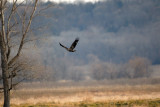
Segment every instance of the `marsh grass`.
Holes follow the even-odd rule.
[[[99,82],[87,83],[85,84],[80,82],[76,84],[76,83],[69,82],[57,83],[25,83],[15,90],[11,91],[11,107],[160,107],[160,84],[129,84],[108,84],[103,81]],[[2,106],[3,100],[2,93],[0,96],[0,106]]]
[[[51,103],[40,103],[33,105],[34,104],[29,104],[13,105],[13,104],[10,106],[15,107],[159,107],[160,105],[160,99],[156,99],[152,100],[137,100],[121,101],[116,101],[106,102],[108,101],[104,102],[90,102],[86,101],[73,103],[66,103],[62,104],[54,103],[55,102]]]

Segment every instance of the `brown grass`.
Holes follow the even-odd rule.
[[[11,92],[11,103],[17,105],[29,103],[27,104],[49,103],[58,103],[62,104],[67,103],[76,103],[85,101],[90,102],[104,102],[119,101],[136,100],[151,99],[155,99],[160,98],[160,85],[136,85],[132,86],[128,85],[111,85],[107,86],[88,86],[66,87],[52,87],[48,88],[44,87],[40,88],[24,88],[15,90]],[[1,104],[3,103],[1,102],[0,102]],[[1,100],[2,102],[2,97]]]
[[[129,85],[122,83],[124,84],[108,84],[107,82],[103,81],[99,82],[95,81],[91,83],[87,82],[68,82],[62,81],[58,83],[53,83],[47,82],[49,83],[44,82],[40,83],[41,82],[31,83],[25,83],[20,86],[22,88],[18,88],[15,90],[11,91],[11,104],[19,105],[24,104],[33,104],[33,105],[41,103],[46,104],[51,104],[49,103],[56,104],[75,104],[73,103],[81,104],[81,102],[110,102],[138,100],[150,100],[159,99],[160,97],[160,84],[133,84]],[[0,105],[2,105],[3,97],[1,93],[0,96]],[[123,81],[125,80],[120,80]]]

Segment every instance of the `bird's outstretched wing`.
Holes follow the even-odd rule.
[[[68,50],[68,48],[63,45],[60,43],[59,42],[60,46],[61,46],[66,49]]]
[[[74,42],[72,44],[70,48],[72,50],[75,48],[79,40],[79,38],[76,38]]]

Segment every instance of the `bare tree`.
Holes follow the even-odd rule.
[[[33,0],[28,2],[28,0],[25,0],[20,2],[20,0],[12,0],[11,4],[8,0],[1,0],[0,3],[0,42],[1,60],[2,76],[0,76],[0,80],[1,78],[3,82],[3,85],[0,89],[4,94],[4,107],[10,107],[10,90],[16,85],[24,79],[25,78],[18,78],[16,82],[14,80],[18,73],[22,75],[19,75],[19,77],[24,77],[24,73],[19,73],[20,71],[24,71],[24,69],[32,69],[28,67],[30,66],[25,66],[29,63],[24,63],[20,58],[20,57],[22,54],[25,43],[32,40],[29,39],[29,35],[31,35],[32,34],[28,32],[32,32],[31,25],[32,21],[34,18],[36,16],[41,12],[39,11],[35,14],[37,8],[38,2],[38,0]],[[21,57],[22,59],[24,58],[22,57]]]
[[[133,59],[129,60],[129,61],[126,68],[126,74],[127,74],[129,78],[133,78],[146,77],[150,75],[150,72],[153,70],[149,67],[151,66],[151,62],[146,58],[138,57],[134,57]]]

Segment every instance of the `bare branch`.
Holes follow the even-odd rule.
[[[26,40],[25,39],[24,44],[30,42],[32,42],[39,39],[40,38],[36,38],[34,39]]]
[[[17,61],[17,59],[21,52],[22,48],[24,44],[24,40],[30,27],[32,20],[34,14],[36,9],[38,0],[35,0],[35,2],[34,7],[30,16],[29,21],[26,28],[24,33],[23,33],[21,41],[19,47],[18,51],[15,57],[14,56],[8,64],[9,65],[11,65],[16,59]]]
[[[5,0],[4,5],[5,6],[7,2],[7,0]]]
[[[20,83],[26,79],[23,79],[18,82],[13,84],[12,83],[10,89],[8,90],[11,90]]]
[[[15,6],[17,2],[17,0],[15,0],[15,3],[13,0],[12,10],[11,8],[11,13],[9,15],[7,23],[7,43],[8,41],[8,40],[9,36],[8,38],[10,29],[9,26],[10,28],[10,21],[14,12],[15,12]]]
[[[5,45],[4,48],[6,48],[6,36],[5,29],[5,25],[4,12],[4,7],[5,1],[2,0],[1,2],[1,6],[0,7],[1,7],[0,12],[1,10],[1,32],[2,30],[1,34],[4,45]]]
[[[13,89],[12,88],[12,80],[13,78],[11,76],[11,81],[9,90]]]
[[[53,3],[52,5],[48,5],[48,6],[41,9],[36,13],[38,14],[34,14],[36,15],[32,17],[34,18],[38,16],[42,14],[41,13],[51,7],[55,6]]]
[[[38,31],[45,29],[49,28],[47,27],[49,26],[38,26],[40,27],[30,29],[28,32],[36,31],[37,29],[37,31],[40,30]],[[48,25],[50,23],[45,23]]]
[[[13,1],[13,3],[11,11],[8,18],[7,25],[7,30],[6,34],[7,38],[6,36],[7,42],[6,44],[8,49],[7,54],[7,60],[9,60],[9,59],[11,48],[10,43],[9,45],[10,40],[9,36],[11,32],[13,27],[18,24],[17,21],[17,19],[16,21],[14,17],[14,19],[15,23],[11,26],[10,27],[10,22],[12,17],[15,12],[15,11],[18,7],[19,5],[20,7],[20,3],[18,6],[16,6],[17,2],[17,0]],[[22,3],[23,3],[23,2],[22,1]]]

